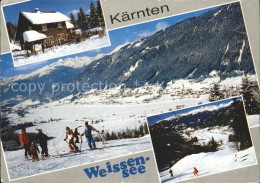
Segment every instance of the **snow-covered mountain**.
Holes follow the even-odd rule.
[[[147,37],[141,39],[133,43],[127,43],[118,47],[113,51],[106,55],[100,55],[94,58],[85,57],[65,59],[44,67],[29,74],[10,78],[2,78],[1,83],[2,101],[8,101],[8,103],[15,103],[29,99],[44,101],[56,100],[78,92],[65,90],[52,94],[53,83],[65,84],[80,82],[86,82],[90,85],[99,82],[119,85],[123,83],[130,88],[135,87],[134,82],[137,81],[139,86],[144,86],[146,83],[152,85],[158,82],[164,86],[172,80],[187,79],[193,79],[197,81],[201,81],[206,78],[216,76],[222,80],[245,73],[255,74],[254,66],[252,60],[245,28],[239,3],[233,3],[233,4],[222,6],[218,9],[210,11],[197,17],[187,19]],[[32,94],[25,92],[15,92],[11,91],[10,87],[13,82],[29,84],[31,82],[45,84],[44,90],[41,94],[38,90]],[[102,85],[103,89],[108,86]]]
[[[165,29],[157,32],[134,43],[126,45],[112,55],[108,55],[92,63],[81,72],[80,80],[94,83],[100,81],[105,81],[118,84],[123,83],[130,87],[134,87],[133,84],[136,80],[142,85],[147,83],[151,84],[156,83],[166,83],[174,79],[181,79],[185,78],[196,79],[202,79],[218,74],[223,78],[237,75],[239,71],[250,73],[255,73],[243,19],[239,3],[233,3],[233,4],[222,6],[218,9],[210,11],[200,16],[187,19]]]

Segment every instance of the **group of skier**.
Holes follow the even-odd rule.
[[[197,176],[198,176],[198,169],[194,167],[193,171],[194,177]],[[170,176],[170,177],[174,177],[173,172],[173,170],[171,169],[169,170]]]
[[[101,135],[98,130],[97,130],[87,122],[85,122],[85,128],[83,133],[81,135],[78,131],[78,128],[82,126],[80,126],[74,129],[74,131],[68,127],[66,127],[66,135],[64,140],[68,143],[70,150],[70,152],[77,152],[81,151],[81,147],[79,148],[76,143],[83,143],[81,138],[81,142],[80,141],[81,136],[85,135],[89,148],[93,150],[96,149],[96,145],[92,135],[92,130],[100,134],[100,136],[102,143],[106,142],[105,141],[103,134],[104,134],[104,130],[102,130]],[[25,157],[26,161],[28,159],[28,155],[31,156],[33,161],[38,160],[39,160],[38,153],[40,153],[39,149],[38,148],[35,143],[35,142],[32,141],[27,133],[25,128],[23,128],[22,131],[19,136],[20,141],[25,151]],[[38,141],[42,151],[41,152],[42,158],[44,157],[48,157],[48,148],[47,146],[48,136],[43,133],[41,129],[37,130],[39,131],[37,138]]]
[[[31,141],[31,140],[28,134],[27,133],[25,128],[22,128],[22,130],[19,136],[19,139],[21,144],[25,150],[25,157],[26,161],[28,159],[28,155],[31,156],[33,161],[38,160],[39,160],[38,153],[40,153],[39,149],[38,148],[35,144],[35,142]],[[42,150],[41,153],[42,157],[47,157],[49,156],[48,153],[47,141],[48,139],[47,135],[44,134],[41,129],[39,129],[37,138],[39,142],[39,144]]]

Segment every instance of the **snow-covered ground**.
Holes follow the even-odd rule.
[[[132,139],[112,140],[107,144],[105,148],[98,150],[85,150],[89,149],[84,138],[83,141],[82,148],[82,152],[73,154],[73,153],[62,156],[53,157],[38,161],[34,162],[24,160],[24,150],[13,151],[5,152],[8,167],[9,171],[9,175],[11,180],[27,176],[29,176],[47,172],[66,168],[80,165],[102,160],[113,158],[126,155],[151,149],[152,148],[149,135],[136,139]],[[68,144],[62,140],[60,142],[56,142],[57,150],[54,146],[51,139],[48,144],[49,146],[49,155],[57,155],[57,151],[61,153],[70,151],[69,150]],[[97,142],[96,144],[98,148],[102,148],[103,146],[102,142]],[[52,127],[59,130],[59,125],[57,125]]]
[[[71,95],[56,101],[51,101],[48,103],[41,103],[37,101],[26,100],[11,108],[11,111],[4,115],[11,121],[11,125],[29,122],[33,122],[36,126],[27,128],[27,132],[37,132],[37,129],[41,129],[49,136],[56,137],[49,142],[50,152],[55,154],[56,151],[52,141],[54,141],[57,146],[58,151],[68,151],[67,144],[63,141],[66,126],[73,128],[83,125],[85,121],[99,121],[93,124],[94,128],[108,132],[116,132],[128,129],[135,129],[146,122],[146,117],[176,110],[181,104],[181,108],[195,106],[202,104],[209,103],[209,93],[207,89],[213,81],[219,82],[222,87],[234,87],[241,84],[241,77],[228,78],[222,82],[218,76],[213,77],[206,79],[201,82],[197,82],[192,80],[180,80],[169,82],[166,88],[162,89],[161,85],[147,85],[133,89],[126,89],[122,92],[119,87],[101,91],[93,90],[75,95]],[[42,166],[25,173],[19,167],[26,168],[28,161],[16,168],[16,161],[23,161],[23,151],[22,151],[5,152],[10,175],[12,179],[53,170],[57,170],[66,167],[79,165],[79,161],[75,161],[75,164],[67,163],[67,157],[59,158],[63,160],[58,160],[58,164],[45,160],[39,163],[46,162],[44,171]],[[151,143],[149,138],[140,138],[114,141],[120,148],[119,154],[112,154],[112,152],[106,151],[103,152],[104,159],[125,155],[126,152],[135,153],[142,151],[151,149]],[[74,63],[69,60],[65,62],[72,67],[79,67],[87,64],[93,61],[93,59],[83,60],[79,59],[79,63]],[[48,73],[50,68],[47,67],[43,69],[44,72],[37,71],[28,75],[19,76],[19,78],[29,78],[33,75],[41,73],[43,74]],[[259,123],[259,118],[255,115],[253,116],[248,116],[249,126]],[[24,111],[24,117],[18,116],[17,111]],[[210,136],[213,131],[203,133]],[[103,159],[99,157],[90,162]],[[227,134],[220,137],[225,139]],[[82,133],[83,127],[78,130]],[[198,130],[198,139],[201,134]],[[57,64],[62,64],[62,59]],[[146,145],[140,146],[145,141]],[[102,143],[97,143],[99,148]],[[20,134],[20,131],[15,132]]]
[[[233,133],[232,130],[227,127],[215,127],[212,129],[207,128],[194,131],[194,130],[189,128],[185,130],[191,132],[191,136],[197,136],[199,144],[207,143],[213,136],[215,141],[220,141],[221,139],[224,143],[220,146],[218,151],[214,152],[202,153],[189,155],[183,158],[170,168],[173,172],[174,177],[170,177],[169,169],[162,172],[160,172],[160,177],[162,182],[174,182],[194,178],[193,173],[193,168],[195,167],[199,170],[198,176],[203,176],[230,170],[247,166],[253,165],[257,163],[256,158],[254,147],[249,148],[241,151],[237,151],[234,142],[228,142],[228,136]],[[185,134],[184,137],[188,137]]]
[[[19,66],[37,62],[47,60],[54,58],[60,57],[76,53],[78,53],[95,49],[101,48],[110,45],[110,41],[108,36],[103,36],[105,37],[97,37],[80,42],[82,43],[73,44],[69,45],[57,46],[51,48],[45,49],[45,53],[39,52],[35,55],[31,55],[31,56],[26,58],[25,55],[26,55],[26,51],[22,50],[23,51],[16,49],[19,47],[12,44],[11,47],[15,49],[12,52],[13,57],[15,66]]]

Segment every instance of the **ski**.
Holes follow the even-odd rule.
[[[249,155],[250,154],[246,154],[246,155],[239,157],[242,158],[243,158]]]

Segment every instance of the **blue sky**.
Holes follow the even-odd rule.
[[[175,115],[176,118],[176,114],[179,115],[187,113],[200,108],[207,106],[217,106],[221,104],[226,104],[232,101],[233,99],[234,98],[230,98],[228,99],[227,99],[220,101],[210,103],[198,106],[188,108],[174,111],[172,112],[168,112],[166,113],[153,116],[147,117],[147,121],[149,125],[150,125],[160,120],[165,119],[171,117]],[[238,97],[234,97],[237,98],[238,100],[242,100],[242,97],[240,96]]]
[[[13,66],[12,59],[10,54],[1,55],[1,77],[9,77],[21,74],[31,73],[31,72],[40,68],[46,65],[48,65],[57,61],[60,59],[71,58],[86,56],[93,57],[101,53],[109,53],[118,46],[126,43],[127,42],[133,42],[143,37],[148,36],[154,33],[159,30],[166,28],[188,18],[200,15],[211,10],[218,8],[217,7],[196,11],[189,13],[175,16],[153,21],[140,24],[109,31],[111,46],[103,48],[96,50],[80,53],[58,58],[52,59],[45,61],[37,63],[14,68]],[[6,18],[6,22],[9,21],[16,21],[19,11],[33,11],[37,7],[41,10],[54,10],[59,11],[65,14],[66,12],[68,13],[73,10],[77,9],[85,3],[85,7],[89,7],[90,1],[66,0],[66,4],[63,3],[65,0],[48,1],[44,3],[39,0],[37,1],[29,2],[13,5],[9,7],[4,7],[4,14]]]
[[[32,0],[34,1],[30,1],[16,4],[8,6],[3,7],[4,14],[6,22],[12,22],[13,24],[17,24],[19,12],[22,11],[33,11],[36,9],[34,8],[39,8],[40,11],[57,11],[69,16],[70,12],[73,12],[76,16],[77,18],[77,13],[80,7],[82,7],[85,13],[89,14],[90,4],[92,2],[96,5],[97,0]]]

